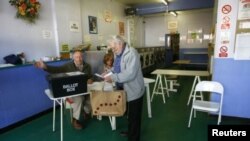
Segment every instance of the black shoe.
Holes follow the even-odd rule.
[[[83,128],[80,122],[77,120],[73,118],[72,124],[75,129],[80,130]]]
[[[84,120],[86,120],[90,119],[91,115],[89,113],[83,112],[83,116]]]
[[[122,131],[121,130],[120,135],[126,137],[128,136],[128,132],[126,131]]]

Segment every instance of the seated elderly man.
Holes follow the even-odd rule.
[[[81,51],[74,51],[73,56],[73,61],[68,62],[61,66],[50,66],[46,64],[42,61],[35,62],[35,67],[40,68],[50,73],[60,73],[67,72],[80,71],[88,75],[88,84],[89,84],[93,82],[91,78],[92,76],[91,70],[91,66],[85,62],[84,63],[83,56],[83,55]],[[82,129],[82,126],[79,121],[82,107],[84,108],[85,115],[90,113],[90,109],[89,96],[77,96],[67,100],[70,102],[73,109],[73,121],[72,123],[74,128],[77,129]],[[83,105],[82,103],[84,102],[84,106],[81,105]]]

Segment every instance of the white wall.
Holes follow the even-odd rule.
[[[40,14],[38,19],[35,24],[30,24],[23,20],[15,18],[16,12],[16,8],[10,5],[8,0],[3,0],[5,1],[0,1],[0,15],[1,19],[0,26],[0,63],[4,63],[3,57],[10,54],[20,52],[24,52],[26,56],[28,61],[35,60],[33,59],[38,59],[44,56],[58,56],[58,50],[56,44],[54,23],[53,14],[52,14],[54,10],[53,5],[53,1],[43,0],[38,0],[41,4]],[[42,34],[43,30],[51,31],[51,39],[43,39]]]
[[[125,6],[122,4],[115,1],[107,0],[38,0],[41,4],[40,15],[38,19],[35,24],[29,24],[25,21],[15,18],[16,11],[15,7],[11,6],[7,0],[3,1],[0,1],[0,15],[1,19],[0,26],[0,63],[4,63],[3,57],[10,54],[20,52],[24,52],[28,61],[37,60],[45,56],[59,56],[60,48],[62,44],[68,44],[71,50],[71,48],[84,43],[91,43],[92,47],[91,50],[96,50],[96,45],[106,45],[110,35],[114,35],[119,34],[119,28],[118,23],[120,21],[125,23],[125,38],[127,34],[126,31],[126,18],[124,14]],[[89,34],[88,16],[96,16],[98,23],[98,34]],[[103,17],[105,9],[111,11],[114,20],[110,23],[105,22]],[[70,21],[79,22],[80,32],[74,32],[70,31],[69,25]],[[51,39],[44,39],[41,32],[45,30],[51,32]]]
[[[130,35],[135,37],[132,38],[134,39],[133,43],[131,43],[134,47],[138,48],[141,47],[145,47],[145,30],[144,17],[140,16],[136,16],[132,17],[134,21],[134,35]],[[128,29],[131,30],[131,29],[132,28]]]
[[[58,33],[58,40],[60,48],[61,51],[61,48],[62,44],[68,44],[70,49],[81,44],[82,44],[82,36],[81,17],[81,7],[80,2],[82,0],[55,0],[56,4],[55,3],[56,14],[56,18]],[[79,23],[79,32],[71,31],[70,30],[70,22],[73,22],[71,21]]]
[[[164,15],[155,15],[157,16],[153,16],[145,17],[145,46],[163,46],[164,44],[164,42],[159,40],[159,37],[164,37],[167,32],[166,23],[165,24],[165,19]]]
[[[88,43],[88,42],[92,43],[92,47],[91,50],[96,50],[96,46],[99,45],[105,45],[107,44],[107,40],[113,35],[119,34],[119,27],[118,25],[119,21],[124,22],[125,26],[125,38],[127,34],[126,31],[126,20],[124,12],[125,7],[124,5],[113,0],[81,0],[82,19],[83,35],[83,41],[84,43]],[[89,31],[88,16],[93,16],[97,17],[98,34],[89,34]],[[105,22],[103,15],[105,10],[107,10],[111,11],[113,19],[111,23]]]
[[[173,16],[168,14],[163,14],[151,16],[146,16],[145,19],[145,45],[148,46],[164,46],[164,41],[160,41],[158,37],[163,37],[169,32],[167,28],[167,23],[170,21],[178,21],[178,31],[180,34],[180,36],[187,36],[187,32],[190,28],[190,30],[202,28],[203,32],[203,34],[210,34],[212,25],[213,15],[213,10],[211,9],[206,9],[208,10],[190,11],[186,11],[180,12],[180,14],[176,17]],[[200,48],[207,47],[208,41],[203,41],[202,44],[194,43],[196,44],[187,44],[187,40],[180,42],[180,48]]]

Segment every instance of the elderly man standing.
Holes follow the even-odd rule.
[[[88,75],[88,83],[92,83],[91,76],[92,76],[91,69],[90,65],[84,62],[83,59],[83,55],[81,51],[74,51],[73,54],[73,61],[71,61],[61,66],[51,66],[47,65],[42,61],[35,62],[34,66],[35,65],[38,68],[40,68],[50,73],[60,73],[67,72],[80,71]],[[84,109],[85,113],[89,114],[90,112],[90,106],[89,101],[85,100],[87,99],[87,96],[75,96],[77,97],[72,97],[72,98],[68,100],[70,102],[73,109],[73,121],[72,123],[74,128],[77,129],[82,129],[82,126],[79,121],[81,111],[82,107],[82,103],[85,102],[84,107]]]
[[[112,81],[116,82],[116,87],[121,90],[124,89],[127,95],[128,109],[128,140],[131,141],[139,141],[140,139],[141,116],[142,112],[143,99],[144,89],[145,89],[144,85],[144,81],[142,72],[139,57],[139,55],[135,49],[127,44],[121,36],[114,36],[110,41],[110,47],[116,56],[115,57],[113,69],[113,74],[107,77],[105,77],[105,81]],[[124,132],[121,134],[125,134]]]

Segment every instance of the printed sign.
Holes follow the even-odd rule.
[[[227,57],[229,55],[227,54],[228,48],[226,46],[222,46],[221,48],[220,46],[220,50],[219,57]]]
[[[224,18],[223,16],[223,23],[229,23],[230,21],[230,17],[229,16],[225,16]]]
[[[218,3],[217,27],[216,32],[215,51],[214,57],[217,58],[222,58],[220,57],[227,58],[233,58],[234,56],[234,43],[236,27],[237,14],[237,10],[238,0],[219,0]]]
[[[79,22],[75,21],[70,21],[69,23],[70,31],[73,32],[80,32],[80,27]]]
[[[222,8],[222,13],[225,14],[229,14],[230,13],[232,9],[231,5],[224,5]]]
[[[226,30],[230,29],[230,23],[223,23],[222,25],[221,23],[221,28],[222,30]]]
[[[239,5],[238,18],[239,20],[250,19],[250,0],[240,0]]]

